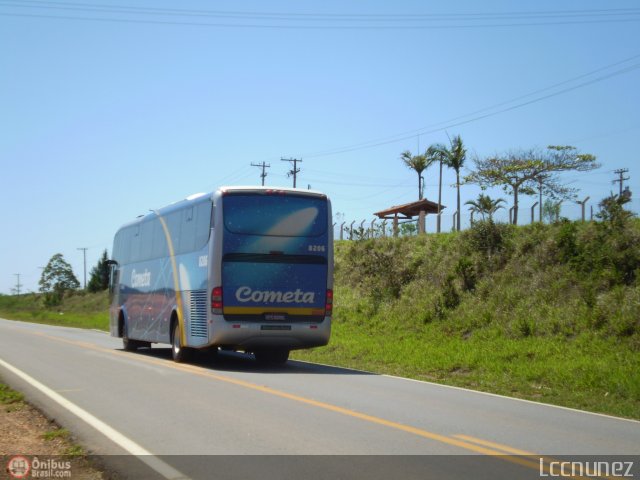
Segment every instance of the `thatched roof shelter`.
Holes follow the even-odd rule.
[[[418,200],[418,201],[396,206],[374,213],[374,215],[381,219],[393,219],[394,225],[394,236],[397,236],[399,219],[411,219],[416,216],[420,217],[421,212],[424,212],[424,215],[431,214],[438,214],[438,203],[430,201],[426,199]],[[425,227],[424,216],[419,223],[419,230],[421,234],[425,231]],[[445,207],[444,205],[440,205],[440,213]]]
[[[374,213],[375,216],[382,219],[392,219],[397,216],[400,218],[409,219],[419,215],[422,210],[427,214],[438,214],[438,203],[430,201],[426,199],[423,199],[418,201],[396,206],[393,206],[385,210]],[[446,208],[445,206],[441,205],[439,210]]]

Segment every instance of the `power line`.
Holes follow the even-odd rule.
[[[406,134],[399,134],[396,136],[386,137],[390,139],[378,141],[374,140],[321,152],[305,154],[306,157],[313,158],[332,155],[370,148],[393,143],[413,138],[416,134],[423,135],[443,131],[458,126],[466,124],[513,110],[575,90],[607,79],[612,77],[633,71],[640,68],[640,63],[637,63],[579,84],[524,102],[492,112],[485,114],[476,116],[469,119],[447,124],[446,126],[438,128],[428,129],[430,127],[424,127]],[[468,114],[462,116],[456,117],[450,121],[472,115]],[[490,110],[496,106],[482,109],[476,112]],[[512,100],[495,105],[504,105],[512,102]],[[517,98],[529,97],[532,94],[528,94]],[[581,78],[590,74],[585,74],[573,79]],[[639,55],[629,58],[631,59],[639,57]],[[433,125],[443,124],[443,121]],[[549,87],[540,91],[546,90],[553,87]],[[617,65],[622,62],[616,62]],[[560,83],[568,83],[569,81]]]
[[[636,18],[629,17],[640,14],[630,13],[621,18],[608,18],[596,20],[578,20],[530,22],[475,24],[437,25],[336,25],[329,24],[321,25],[302,25],[263,23],[214,23],[190,21],[161,20],[103,17],[97,16],[91,17],[64,15],[31,14],[23,13],[0,13],[0,16],[13,17],[66,20],[87,21],[114,23],[191,26],[200,27],[227,28],[290,30],[427,30],[466,29],[549,26],[609,23],[621,23],[640,22],[640,15]],[[99,11],[94,9],[88,12],[93,13],[113,13],[117,15],[121,13],[138,15],[138,12]],[[287,19],[278,19],[274,18],[265,20],[287,21]],[[16,7],[16,5],[6,5],[2,7]],[[160,12],[155,15],[165,15]]]
[[[132,12],[149,11],[181,15],[183,14],[222,15],[251,16],[268,16],[302,18],[400,18],[404,19],[423,18],[467,18],[494,16],[502,18],[516,16],[573,16],[596,15],[625,15],[640,11],[638,7],[596,9],[552,10],[522,11],[492,12],[452,13],[408,13],[404,14],[392,13],[319,13],[315,12],[307,13],[277,12],[249,11],[235,11],[203,10],[149,7],[141,7],[124,5],[102,4],[74,2],[66,2],[46,0],[4,0],[23,5],[27,4],[46,5],[54,5],[95,8],[125,9]]]
[[[265,184],[265,179],[267,175],[265,168],[270,168],[270,164],[266,164],[263,160],[262,164],[257,164],[251,163],[251,166],[257,167],[261,167],[262,168],[262,172],[260,176],[262,181],[262,186],[266,185]]]
[[[539,19],[606,17],[623,17],[627,20],[630,15],[640,15],[640,9],[636,8],[601,9],[590,9],[547,11],[449,13],[409,13],[405,14],[389,13],[370,14],[358,13],[349,14],[341,13],[300,13],[278,12],[202,10],[148,7],[135,7],[124,5],[92,4],[73,2],[66,2],[27,0],[6,0],[1,2],[11,7],[89,11],[87,12],[123,13],[139,15],[151,15],[224,18],[260,20],[327,21],[346,21],[389,22],[408,21],[412,22],[429,21],[469,21]]]

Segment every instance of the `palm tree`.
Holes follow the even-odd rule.
[[[482,215],[482,219],[485,220],[485,216],[486,214],[491,222],[493,219],[493,214],[498,210],[505,207],[499,204],[506,202],[501,198],[495,199],[491,199],[488,195],[480,194],[476,200],[472,200],[465,202],[465,205],[469,205],[472,207],[471,210],[478,213]]]
[[[429,159],[424,155],[420,155],[412,156],[411,151],[404,151],[401,155],[402,160],[406,166],[414,170],[418,175],[419,200],[423,199],[424,187],[424,180],[422,176],[422,172],[426,169],[433,163],[433,159]]]
[[[450,141],[450,147],[445,147],[442,152],[446,158],[445,163],[449,168],[453,168],[456,173],[457,203],[457,223],[456,228],[459,232],[461,219],[460,212],[460,171],[463,166],[466,159],[466,150],[460,136],[456,135]]]
[[[442,171],[443,163],[446,163],[447,155],[445,154],[446,148],[443,144],[433,144],[429,146],[425,153],[426,157],[431,159],[432,163],[437,161],[439,164],[439,175],[438,194],[437,227],[437,232],[440,233],[441,229],[441,204],[442,182]]]

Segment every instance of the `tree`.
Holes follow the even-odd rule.
[[[420,155],[412,156],[411,151],[404,151],[401,155],[402,160],[406,166],[414,170],[418,175],[419,200],[423,199],[424,189],[424,180],[422,176],[422,172],[426,169],[432,164],[434,160],[428,158],[424,155]]]
[[[110,268],[108,264],[108,254],[106,248],[96,266],[93,267],[90,274],[90,280],[87,286],[88,292],[96,292],[106,290],[109,284]]]
[[[400,232],[400,235],[405,236],[411,236],[415,235],[418,230],[418,226],[415,223],[411,222],[407,222],[400,224],[399,228]]]
[[[555,202],[550,199],[545,199],[542,209],[542,218],[546,219],[549,224],[556,222],[559,220],[561,206],[561,202]]]
[[[439,172],[438,195],[437,220],[437,232],[439,233],[441,229],[441,205],[442,183],[442,168],[447,159],[446,150],[446,146],[439,144],[433,144],[425,151],[425,155],[429,160],[430,158],[432,163],[437,162],[439,163]]]
[[[504,207],[500,204],[506,202],[501,198],[495,199],[491,199],[488,195],[480,194],[476,200],[472,200],[465,202],[465,205],[469,205],[472,207],[472,211],[481,214],[483,221],[488,216],[489,221],[493,221],[493,216],[497,210]]]
[[[508,193],[513,194],[513,224],[517,224],[518,218],[519,193],[534,194],[536,186],[541,186],[548,195],[555,199],[570,199],[575,197],[576,191],[561,184],[557,177],[558,173],[566,171],[590,171],[600,166],[592,154],[581,154],[573,146],[550,146],[545,150],[535,149],[510,151],[505,154],[481,159],[475,159],[475,171],[465,178],[465,181],[478,184],[483,188],[501,186]]]
[[[40,291],[45,294],[45,302],[49,305],[56,305],[61,301],[66,291],[79,288],[80,284],[74,274],[71,266],[64,259],[62,254],[58,253],[53,255],[46,266],[43,270],[41,277],[39,281]]]
[[[460,208],[460,171],[464,165],[466,158],[466,149],[460,136],[456,135],[450,141],[450,147],[445,147],[441,149],[441,153],[444,157],[444,162],[446,166],[453,169],[456,173],[457,203],[457,215],[456,230],[460,230],[461,221]]]
[[[613,229],[621,230],[628,221],[629,219],[635,217],[634,213],[624,208],[624,205],[631,201],[630,190],[628,194],[616,195],[612,194],[608,197],[604,198],[599,204],[600,209],[596,216],[596,217],[609,227]]]

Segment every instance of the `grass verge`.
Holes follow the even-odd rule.
[[[0,296],[0,317],[15,320],[20,320],[37,323],[92,329],[109,330],[108,298],[105,292],[95,293],[75,292],[71,295],[67,295],[59,306],[51,308],[45,308],[41,295],[35,294],[28,294],[19,296]]]
[[[293,352],[292,358],[405,377],[444,384],[630,418],[640,419],[640,378],[640,356],[630,351],[621,350],[615,342],[586,333],[568,341],[556,338],[507,338],[497,329],[468,337],[452,336],[435,325],[428,325],[418,332],[391,331],[373,333],[353,324],[334,322],[331,341],[328,346],[311,350]]]

